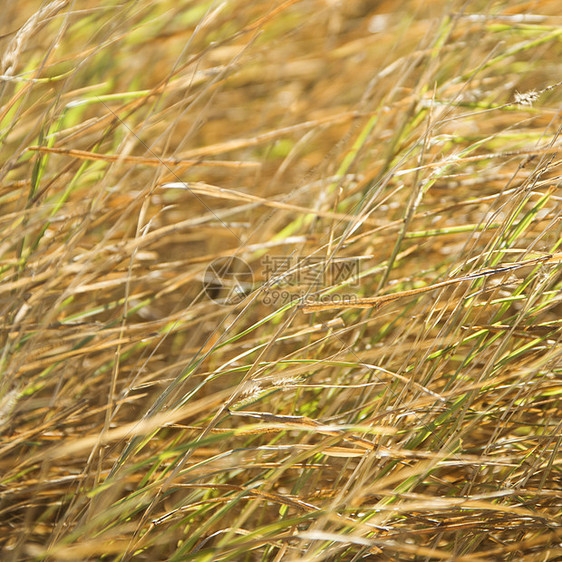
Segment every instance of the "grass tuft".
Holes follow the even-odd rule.
[[[307,0],[80,2],[5,2],[0,28],[0,553],[1,560],[272,560],[317,561],[400,560],[554,560],[562,558],[561,439],[562,355],[560,133],[562,30],[557,2],[389,2]]]

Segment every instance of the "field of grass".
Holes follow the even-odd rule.
[[[3,3],[0,21],[0,560],[387,561],[562,560],[562,191],[561,187],[562,11],[558,1],[227,0],[27,0]]]

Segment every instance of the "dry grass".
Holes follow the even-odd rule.
[[[507,2],[234,1],[27,1],[4,3],[0,42],[0,350],[0,546],[2,560],[562,560],[561,491],[561,243],[560,132],[562,14],[557,1]],[[250,265],[253,277],[212,278],[208,267],[236,256]]]

